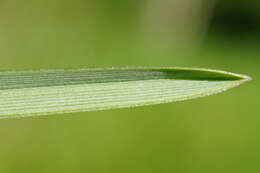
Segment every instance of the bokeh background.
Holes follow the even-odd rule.
[[[173,173],[217,173],[221,172],[234,173],[256,173],[260,171],[260,106],[259,102],[260,42],[260,3],[255,0],[184,0],[36,0],[0,0],[0,70],[11,70],[102,67],[149,66],[159,66],[200,67],[218,69],[250,75],[254,80],[239,87],[218,95],[189,101],[144,107],[94,112],[78,113],[19,119],[0,119],[0,173],[33,172],[42,173],[59,172],[128,173]]]

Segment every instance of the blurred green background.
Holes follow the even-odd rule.
[[[254,80],[239,87],[218,95],[195,100],[145,107],[94,112],[79,113],[20,119],[0,119],[0,173],[31,172],[45,173],[56,172],[74,172],[115,173],[119,172],[154,173],[196,173],[217,173],[221,172],[236,173],[245,172],[256,173],[260,171],[260,109],[259,105],[260,41],[260,5],[258,1],[252,0],[247,1],[239,0],[230,1],[220,0],[211,1],[205,0],[189,0],[185,1],[177,0],[80,0],[0,0],[0,70],[9,70],[73,68],[93,67],[160,66],[203,67],[223,70],[250,75]]]

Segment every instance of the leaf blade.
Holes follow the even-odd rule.
[[[176,68],[126,68],[114,69],[90,69],[68,70],[43,70],[39,71],[5,72],[0,72],[0,118],[13,117],[18,117],[42,115],[101,110],[140,106],[178,101],[196,98],[221,92],[228,89],[236,86],[250,79],[246,76],[220,71],[204,69]]]

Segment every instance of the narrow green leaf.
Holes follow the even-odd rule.
[[[15,117],[21,117],[53,114],[88,111],[92,111],[119,108],[140,106],[186,100],[205,96],[221,92],[225,90],[236,86],[250,79],[246,76],[220,71],[204,69],[178,68],[112,68],[110,69],[90,69],[68,70],[51,70],[29,71],[22,71],[0,72],[0,118]]]

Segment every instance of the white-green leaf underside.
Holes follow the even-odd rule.
[[[0,118],[17,117],[23,117],[41,115],[55,114],[77,112],[102,110],[118,108],[132,107],[155,104],[186,100],[210,95],[221,92],[240,84],[250,79],[247,76],[219,71],[204,69],[176,68],[122,68],[118,69],[112,68],[110,69],[90,69],[68,70],[52,70],[9,72],[0,72]]]

